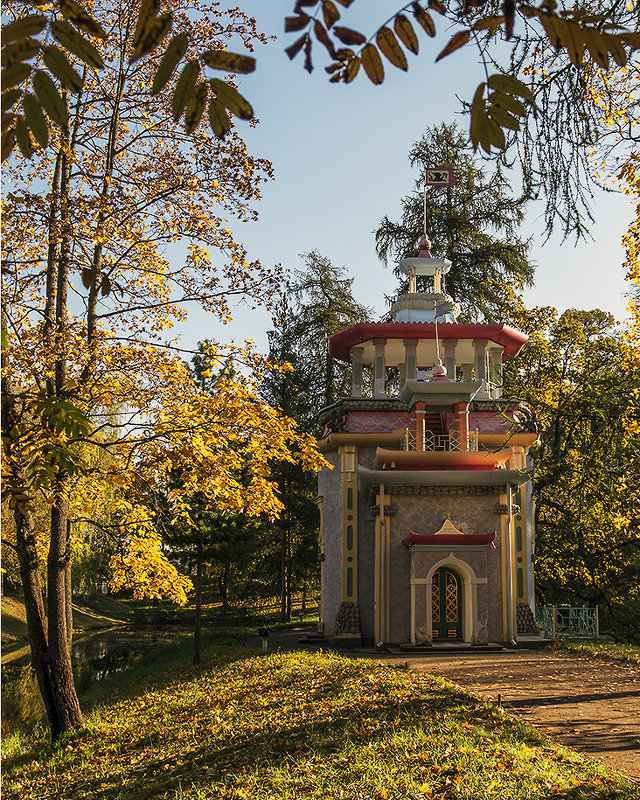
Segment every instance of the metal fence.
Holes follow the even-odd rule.
[[[599,638],[599,626],[598,607],[581,607],[559,606],[549,606],[537,607],[537,620],[545,638]]]

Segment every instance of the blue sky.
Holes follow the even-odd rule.
[[[416,175],[408,163],[408,151],[428,126],[456,120],[466,130],[469,122],[460,115],[459,97],[470,98],[483,75],[474,50],[465,47],[437,64],[432,62],[451,34],[444,30],[434,41],[419,33],[421,52],[417,57],[410,55],[408,74],[387,65],[384,84],[374,87],[362,73],[351,85],[328,84],[320,45],[315,45],[316,70],[310,75],[302,69],[301,55],[291,63],[283,49],[294,41],[294,34],[283,34],[283,19],[293,8],[293,0],[244,0],[241,7],[255,16],[262,30],[279,38],[256,52],[258,66],[255,74],[239,78],[240,89],[253,105],[261,124],[252,130],[243,122],[238,123],[252,154],[270,159],[275,167],[275,181],[264,187],[259,222],[232,226],[237,238],[247,246],[250,257],[299,269],[302,264],[299,254],[315,249],[353,276],[356,299],[383,314],[385,293],[392,293],[395,283],[391,270],[376,259],[373,233],[384,214],[398,218],[401,198],[411,190]],[[555,235],[544,245],[542,208],[531,205],[521,235],[534,237],[531,258],[537,265],[536,286],[525,294],[528,305],[552,305],[560,308],[603,308],[623,320],[625,312],[622,237],[633,211],[626,197],[602,192],[593,200],[597,223],[592,230],[593,239],[577,246]],[[266,313],[239,306],[234,311],[234,323],[223,327],[195,312],[180,338],[187,345],[207,336],[223,340],[251,338],[264,350],[270,320]],[[363,30],[367,35],[398,6],[390,0],[363,0],[352,7],[362,15],[358,18],[349,9],[343,23]]]

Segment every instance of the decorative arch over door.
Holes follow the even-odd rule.
[[[469,643],[486,644],[486,620],[481,621],[478,617],[478,586],[487,584],[487,577],[478,577],[470,564],[458,557],[451,551],[429,566],[421,559],[433,553],[430,546],[414,545],[411,550],[411,641],[414,645],[454,639],[447,636],[437,638],[433,637],[433,605],[434,593],[433,584],[437,579],[436,574],[443,567],[454,572],[458,576],[459,606],[461,617],[461,627],[457,638]],[[482,611],[483,618],[487,616],[486,600],[483,600]]]
[[[451,640],[463,640],[463,582],[460,575],[451,566],[447,565],[436,570],[432,577],[432,636],[434,641]]]

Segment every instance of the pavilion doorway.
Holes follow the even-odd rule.
[[[462,581],[458,573],[449,567],[444,566],[438,569],[434,574],[432,580],[432,637],[434,641],[453,640],[462,640],[463,636],[462,623],[463,586]]]

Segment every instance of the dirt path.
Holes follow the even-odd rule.
[[[370,657],[389,662],[408,662],[412,668],[441,676],[484,698],[498,702],[498,694],[504,707],[546,733],[552,738],[633,778],[640,781],[640,668],[635,665],[598,659],[562,651],[546,650],[510,651],[459,656],[407,654],[391,656],[364,650],[352,651],[355,657]],[[297,629],[274,634],[270,638],[269,649],[293,649],[301,647],[297,640],[309,629]]]
[[[534,650],[527,651],[479,654],[467,657],[433,656],[399,656],[398,660],[408,661],[413,668],[442,676],[484,698],[498,701],[498,694],[506,710],[521,716],[556,740],[640,781],[640,669],[634,665],[569,654],[564,651]]]

